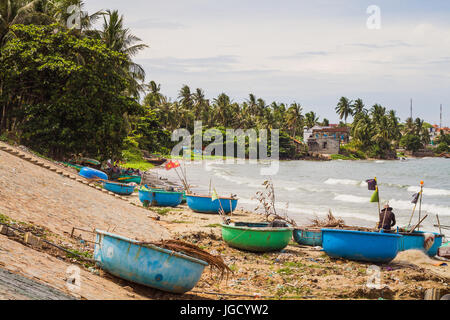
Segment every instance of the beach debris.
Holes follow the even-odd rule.
[[[279,215],[276,210],[275,205],[276,200],[275,199],[275,192],[273,183],[271,179],[264,181],[262,185],[265,187],[265,190],[256,192],[256,199],[259,203],[255,210],[256,211],[263,209],[264,211],[263,215],[265,216],[266,221],[271,221],[277,224],[281,224],[282,222],[286,222],[293,226],[297,226],[296,222],[291,218],[287,215],[287,209],[283,215]]]
[[[345,227],[345,222],[343,219],[339,218],[335,218],[330,209],[329,212],[326,217],[326,218],[322,220],[318,217],[314,218],[311,220],[312,224],[310,227],[322,227],[320,228],[327,227],[329,228],[334,227],[338,227],[342,228]]]

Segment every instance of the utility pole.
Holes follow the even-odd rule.
[[[442,129],[442,103],[440,106],[440,127],[439,127],[441,131]]]
[[[413,101],[411,98],[410,103],[410,115],[411,121],[413,118],[412,112],[413,108]]]

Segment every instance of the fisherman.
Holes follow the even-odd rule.
[[[389,230],[396,224],[395,216],[393,212],[393,208],[389,206],[389,203],[386,203],[381,211],[379,218],[380,218],[378,225],[379,230],[380,229]]]

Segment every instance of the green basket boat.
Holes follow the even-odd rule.
[[[231,225],[222,224],[222,236],[224,241],[230,246],[235,248],[253,252],[264,252],[279,251],[285,248],[293,237],[293,228],[289,227],[277,228],[269,227],[269,223],[255,223],[237,222]]]

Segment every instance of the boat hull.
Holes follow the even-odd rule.
[[[322,246],[322,234],[321,230],[296,229],[293,231],[293,235],[294,239],[298,244],[308,246]]]
[[[105,189],[111,192],[122,195],[131,195],[134,191],[136,187],[137,186],[132,186],[125,184],[121,183],[109,182],[104,182],[103,185]]]
[[[184,293],[191,290],[198,282],[207,263],[201,260],[182,254],[151,245],[141,245],[137,241],[102,231],[96,229],[96,242],[94,254],[94,258],[99,266],[106,271],[116,276],[126,280],[161,290],[174,293]]]
[[[99,170],[94,169],[89,167],[84,167],[80,170],[79,175],[84,177],[88,179],[93,179],[100,178],[98,179],[108,180],[108,178],[107,174]]]
[[[203,213],[214,214],[218,214],[222,207],[224,211],[227,214],[232,212],[236,209],[238,201],[237,199],[221,198],[213,201],[211,197],[207,196],[202,196],[190,195],[186,194],[186,201],[189,208],[196,212]]]
[[[139,190],[139,200],[145,205],[148,200],[148,205],[154,206],[169,207],[175,207],[181,204],[182,200],[183,192],[171,192],[162,190],[154,189],[150,189],[149,191]]]
[[[222,238],[228,245],[235,248],[253,252],[266,252],[279,251],[285,248],[292,238],[293,228],[270,228],[267,223],[236,223],[234,226],[230,225],[222,224]]]
[[[330,256],[334,258],[343,258],[353,260],[380,263],[387,263],[393,260],[396,256],[400,248],[402,236],[398,234],[371,232],[366,232],[350,230],[328,229],[322,229],[322,246],[324,251]]]
[[[413,250],[413,249],[417,250],[421,250],[431,257],[433,257],[437,255],[439,247],[442,245],[443,236],[437,233],[429,232],[416,231],[412,233],[400,233],[403,237],[401,243],[400,251]],[[435,235],[435,239],[433,244],[429,250],[425,250],[424,245],[424,241],[425,239],[424,234],[427,233],[431,233]]]

